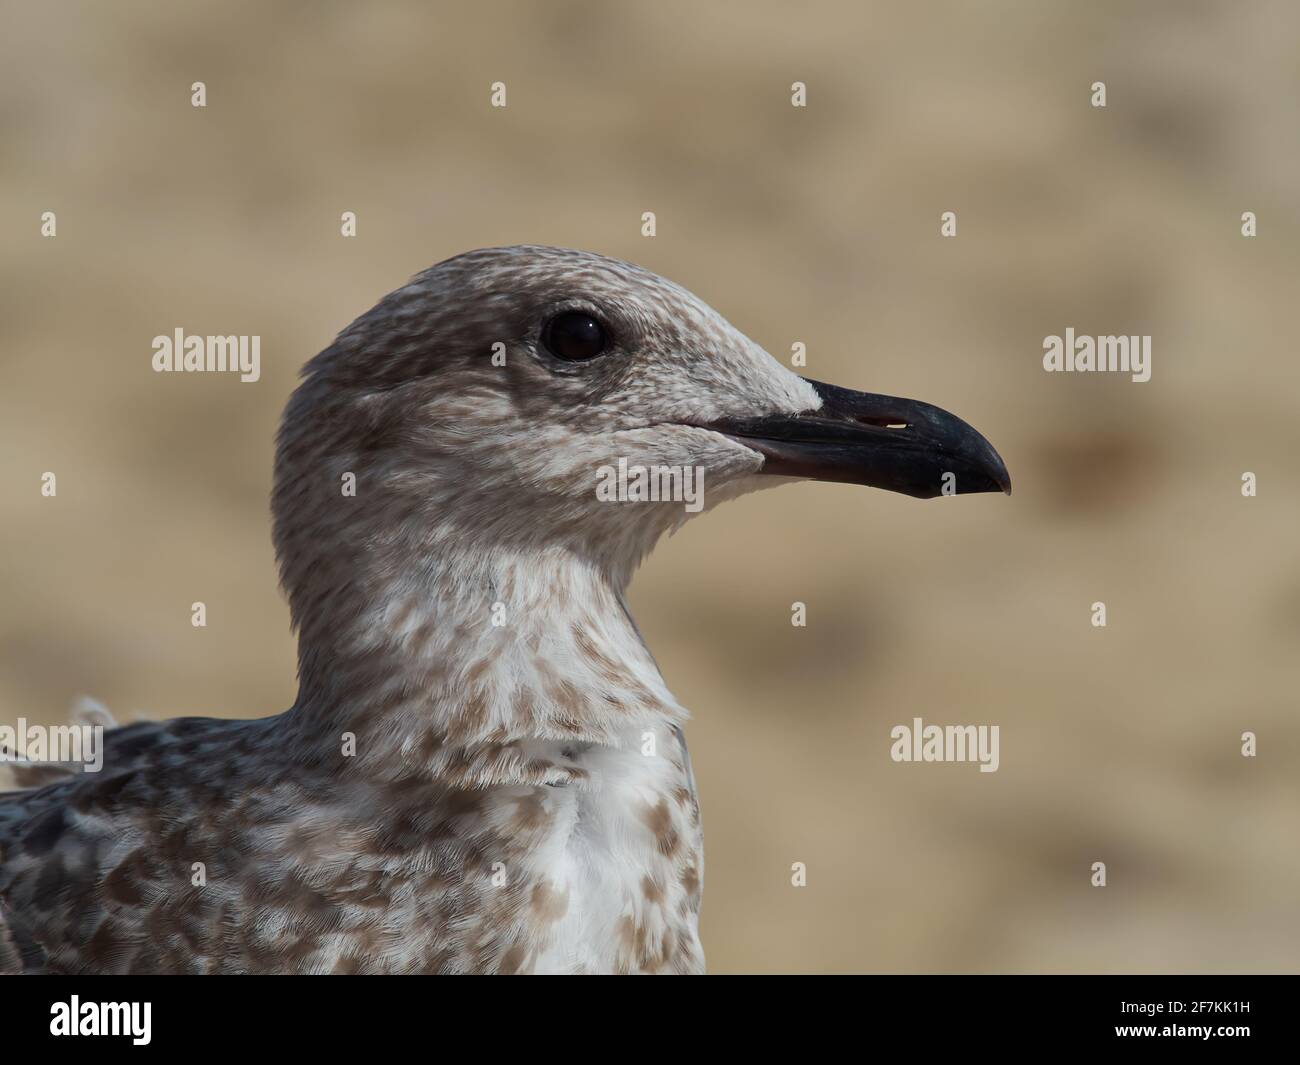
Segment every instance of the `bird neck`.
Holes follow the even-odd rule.
[[[627,748],[647,730],[658,732],[682,722],[687,715],[670,694],[624,603],[627,574],[611,574],[604,566],[568,548],[490,547],[448,539],[399,556],[370,542],[350,553],[345,578],[307,598],[314,610],[298,610],[300,694],[288,717],[299,730],[299,743],[333,759],[351,743],[353,756],[379,774],[403,775],[416,769],[473,782],[552,783],[547,774],[566,773],[567,753],[593,743]]]

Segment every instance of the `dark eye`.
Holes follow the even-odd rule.
[[[545,348],[555,357],[567,361],[581,361],[591,359],[603,353],[608,345],[607,335],[601,323],[591,315],[580,311],[568,311],[556,315],[547,322],[542,331],[541,340]]]

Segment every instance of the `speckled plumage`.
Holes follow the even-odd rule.
[[[681,727],[687,715],[669,693],[623,602],[636,564],[663,534],[690,516],[680,503],[609,503],[596,499],[596,467],[625,460],[704,468],[707,507],[758,486],[759,454],[701,425],[715,419],[813,410],[820,397],[687,291],[636,267],[584,252],[517,246],[477,251],[438,264],[379,302],[310,363],[287,408],[279,439],[273,504],[277,553],[299,640],[299,698],[284,714],[253,720],[184,719],[133,725],[107,733],[104,769],[0,797],[0,972],[700,972],[704,964],[696,927],[703,871],[699,811]],[[559,364],[538,347],[541,322],[566,307],[596,311],[611,324],[617,352],[588,365]],[[340,490],[347,473],[356,474],[355,497]],[[504,344],[505,366],[493,365],[495,343]]]

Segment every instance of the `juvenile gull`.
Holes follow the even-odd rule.
[[[686,290],[635,266],[587,253],[534,246],[472,251],[432,267],[380,301],[308,364],[279,431],[273,499],[275,545],[299,643],[299,696],[287,712],[255,720],[187,718],[128,726],[106,733],[103,771],[0,797],[0,972],[700,972],[704,967],[697,927],[703,869],[699,809],[681,726],[687,715],[666,686],[626,607],[624,593],[635,567],[661,536],[691,515],[680,501],[611,502],[596,495],[597,469],[619,463],[702,468],[705,507],[792,476],[851,482],[919,496],[1010,490],[1006,469],[990,445],[967,424],[929,404],[849,391],[796,377]]]

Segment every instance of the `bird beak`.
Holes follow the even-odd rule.
[[[919,401],[860,392],[808,380],[824,401],[820,409],[797,415],[772,415],[747,419],[724,419],[707,427],[765,456],[761,473],[866,485],[925,499],[941,495],[989,492],[1012,492],[1006,465],[988,441],[970,425],[939,407]]]

